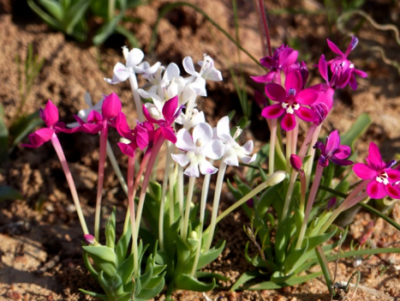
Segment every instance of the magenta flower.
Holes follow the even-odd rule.
[[[290,67],[296,62],[298,56],[298,52],[285,45],[283,45],[276,49],[272,57],[268,56],[265,57],[260,60],[261,64],[270,70],[267,74],[260,76],[255,76],[251,77],[255,82],[262,83],[269,83],[273,82],[274,83],[281,84],[281,71],[285,71]]]
[[[358,163],[353,166],[353,170],[357,176],[364,180],[369,180],[369,183],[367,187],[367,192],[370,197],[374,199],[380,199],[388,195],[395,199],[400,199],[400,190],[396,185],[395,187],[396,182],[400,181],[400,171],[390,168],[395,164],[395,160],[387,164],[383,161],[377,145],[371,142],[369,148],[369,153],[366,159],[366,164]]]
[[[272,100],[280,104],[275,104],[265,107],[262,112],[262,116],[268,119],[274,119],[284,115],[281,124],[282,128],[286,131],[292,130],[296,125],[296,116],[305,121],[310,122],[314,122],[318,117],[315,111],[306,107],[313,104],[318,99],[318,93],[316,90],[309,88],[310,89],[301,90],[302,84],[302,77],[298,71],[294,71],[287,74],[285,85],[286,90],[281,86],[275,83],[270,83],[265,86],[265,91],[268,97]]]
[[[59,113],[57,107],[49,100],[46,105],[44,110],[40,109],[39,115],[47,127],[40,129],[33,133],[29,135],[30,144],[22,144],[22,146],[30,148],[36,148],[48,141],[50,141],[53,135],[59,132],[67,132],[72,131],[66,129],[64,123],[58,121],[59,119]]]
[[[353,164],[352,161],[345,159],[350,156],[351,152],[351,148],[346,145],[340,145],[340,137],[337,130],[334,130],[326,139],[326,145],[319,141],[315,144],[315,148],[321,149],[320,157],[318,163],[322,166],[326,167],[329,165],[329,161],[337,165],[343,166],[347,166]]]
[[[353,63],[347,59],[347,57],[353,49],[357,46],[358,42],[357,38],[353,36],[349,46],[344,54],[341,51],[335,44],[328,39],[327,42],[330,49],[339,56],[331,60],[327,63],[330,68],[332,73],[332,77],[330,82],[331,88],[344,88],[348,83],[354,91],[357,89],[357,82],[355,76],[356,75],[364,78],[368,75],[364,72],[355,68]],[[323,78],[327,80],[327,73],[321,74]],[[319,71],[321,72],[321,67]]]
[[[144,115],[149,122],[156,124],[160,127],[159,129],[164,138],[170,141],[175,144],[177,140],[176,135],[172,126],[172,125],[175,120],[179,115],[183,108],[183,106],[178,108],[179,103],[178,96],[176,96],[165,102],[162,110],[162,114],[165,119],[154,119],[150,114],[147,108],[143,104],[143,111]]]

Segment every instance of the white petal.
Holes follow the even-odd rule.
[[[89,107],[89,108],[93,106],[93,103],[89,92],[87,92],[89,91],[85,92],[84,97],[85,102]]]
[[[180,71],[178,66],[174,63],[170,63],[165,71],[164,76],[163,74],[163,79],[167,80],[168,82],[172,80],[174,77],[178,77],[180,75]]]
[[[189,166],[184,172],[184,174],[190,177],[199,177],[199,173],[198,164],[192,162]]]
[[[121,82],[115,74],[114,74],[112,79],[108,78],[103,78],[107,83],[112,84],[117,84]]]
[[[205,156],[211,159],[216,160],[220,159],[223,156],[224,152],[224,144],[219,140],[212,140],[204,147],[203,152],[204,156]]]
[[[229,118],[230,117],[226,116],[222,118],[221,118],[218,123],[217,126],[217,134],[219,138],[227,141],[233,140],[232,139],[230,132],[229,123]]]
[[[191,75],[195,76],[198,75],[198,74],[195,69],[192,58],[189,56],[188,56],[183,59],[183,66],[186,72]]]
[[[149,75],[155,74],[161,65],[160,61],[156,63],[152,66],[147,62],[146,61],[135,67],[134,68],[135,72],[139,74],[144,73],[148,76]]]
[[[190,98],[195,98],[197,94],[194,91],[190,86],[191,85],[186,85],[180,95],[179,100],[180,104],[184,104],[188,102]]]
[[[207,96],[207,92],[205,86],[206,86],[206,82],[204,78],[200,77],[199,76],[196,81],[191,84],[191,88],[194,90],[197,95],[202,96]]]
[[[222,81],[222,75],[220,71],[214,68],[215,69],[213,69],[209,71],[207,69],[207,72],[203,73],[203,78],[207,79],[205,80],[218,81]]]
[[[204,160],[199,164],[200,170],[200,171],[203,175],[208,174],[215,174],[218,170],[218,169],[214,167],[211,163],[206,160]]]
[[[128,79],[131,74],[131,72],[126,66],[119,62],[114,66],[113,72],[114,72],[113,80],[114,80],[114,76],[121,82],[126,80],[127,79]]]
[[[177,118],[176,117],[175,122],[182,125],[186,122],[187,118],[185,114],[182,111]]]
[[[186,129],[182,129],[178,131],[177,136],[177,140],[176,144],[175,144],[177,148],[187,151],[191,151],[195,150],[195,145],[191,136],[187,130]]]
[[[192,126],[196,126],[196,125],[201,123],[205,123],[205,117],[204,112],[200,112],[196,109],[193,110],[193,111],[191,123],[192,123]]]
[[[129,52],[126,65],[129,67],[134,67],[139,64],[143,60],[144,56],[144,55],[143,51],[137,48],[134,48]]]
[[[235,154],[231,154],[233,155],[230,155],[223,159],[223,162],[230,166],[238,166],[239,164],[237,156]]]
[[[185,166],[190,162],[186,155],[184,154],[171,154],[173,160],[183,167],[184,166]]]
[[[250,140],[246,142],[242,147],[243,152],[247,155],[250,155],[253,151],[254,146],[254,142],[251,140]]]
[[[81,125],[77,122],[73,122],[75,123],[69,123],[65,125],[69,128],[74,128],[79,126]]]
[[[89,114],[93,109],[91,108],[87,108],[89,109],[86,109],[78,111],[78,112],[77,116],[81,118],[82,120],[86,122],[87,120],[87,118]]]
[[[247,164],[251,163],[255,161],[257,157],[257,154],[254,154],[252,157],[243,155],[244,156],[239,156],[242,162],[246,164]]]
[[[193,140],[195,144],[196,144],[198,140],[200,141],[202,146],[205,146],[211,141],[212,137],[212,130],[211,126],[206,123],[201,123],[194,127],[193,134]]]

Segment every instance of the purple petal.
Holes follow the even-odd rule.
[[[263,109],[261,114],[264,118],[271,119],[275,119],[279,117],[285,112],[281,105],[279,104],[274,104],[276,105],[271,105],[266,107]]]
[[[352,69],[346,69],[342,74],[338,75],[337,73],[338,77],[336,81],[336,84],[338,88],[343,88],[349,83],[351,75],[352,75]]]
[[[296,124],[296,119],[294,114],[285,114],[281,122],[282,129],[286,130],[284,131],[289,131],[295,128]]]
[[[302,162],[301,158],[298,156],[294,154],[292,154],[290,158],[290,161],[291,165],[295,170],[300,171],[303,163]]]
[[[350,87],[354,90],[357,90],[358,85],[354,74],[353,72],[350,77],[349,83]]]
[[[395,183],[399,181],[400,181],[400,171],[398,170],[388,169],[383,170],[385,171],[388,176],[389,183]]]
[[[367,188],[367,192],[370,197],[374,199],[380,199],[386,196],[387,194],[385,187],[385,185],[374,180],[373,180],[368,184]]]
[[[345,56],[337,46],[332,42],[328,39],[327,38],[327,42],[330,49],[335,53],[343,57]]]
[[[304,107],[300,106],[300,108],[294,113],[301,119],[308,122],[314,122],[318,117],[316,113],[311,109]]]
[[[318,66],[321,77],[327,82],[329,81],[328,74],[328,69],[325,57],[324,55],[321,55]]]
[[[288,47],[280,57],[280,64],[281,68],[283,68],[288,67],[295,63],[298,57],[298,51],[293,51],[293,49],[289,48]],[[287,55],[289,51],[290,53],[291,54]]]
[[[152,117],[151,116],[149,112],[148,111],[147,107],[144,105],[142,105],[142,107],[143,113],[147,121],[148,121],[152,123],[158,124],[158,120],[157,120]]]
[[[162,112],[163,115],[169,126],[170,125],[172,124],[174,120],[174,116],[175,112],[177,109],[179,100],[177,95],[166,102],[163,107]]]
[[[160,127],[162,134],[163,135],[165,139],[171,141],[174,145],[177,141],[177,138],[174,131],[171,127]]]
[[[123,137],[127,138],[127,136],[131,135],[131,131],[127,122],[125,114],[120,111],[117,116],[115,120],[115,127],[120,135]]]
[[[389,184],[385,186],[387,194],[394,199],[400,199],[400,191],[399,187]]]
[[[135,149],[131,146],[134,146],[134,144],[127,144],[119,142],[118,145],[122,153],[130,157],[134,158],[135,156]]]
[[[287,92],[288,91],[291,89],[294,89],[297,95],[299,93],[302,87],[302,79],[301,75],[299,71],[295,70],[287,74],[285,82],[285,87]]]
[[[119,98],[116,93],[115,94],[114,92],[109,95],[105,97],[102,106],[102,114],[104,118],[112,118],[116,117],[119,111],[121,111],[122,106]]]
[[[36,132],[29,135],[30,144],[24,144],[21,146],[32,148],[36,148],[40,146],[51,139],[54,133],[54,130],[49,128],[43,128],[36,131]]]
[[[352,36],[352,39],[345,53],[346,58],[347,57],[353,49],[357,46],[358,42],[358,38],[354,36]]]
[[[337,150],[334,155],[336,158],[341,159],[345,159],[349,157],[351,153],[351,148],[349,146],[345,145],[340,145],[337,149]]]
[[[87,122],[94,123],[98,123],[102,121],[103,119],[102,115],[98,112],[94,110],[90,112],[87,118]]]
[[[286,92],[284,88],[280,85],[275,83],[270,83],[265,86],[265,92],[268,97],[272,100],[274,101],[283,102],[286,98]]]
[[[297,102],[304,105],[310,105],[314,103],[318,98],[319,93],[316,90],[312,89],[307,89],[300,91],[296,97],[296,102]]]
[[[354,162],[350,160],[344,159],[339,159],[334,156],[333,156],[329,159],[335,164],[341,166],[348,166],[353,164]]]
[[[276,76],[280,74],[280,73],[275,71],[271,71],[264,75],[258,76],[251,76],[251,77],[254,81],[258,83],[262,83],[266,84],[268,83],[275,82],[275,78],[279,76]],[[281,82],[277,83],[280,84],[280,83]],[[280,75],[279,78],[280,80]]]
[[[44,109],[45,110],[40,110],[40,116],[42,120],[43,120],[47,127],[50,127],[57,123],[59,119],[59,115],[58,108],[49,100],[46,105]]]
[[[81,126],[81,130],[86,133],[92,134],[96,134],[102,130],[103,126],[102,125],[86,123],[85,124]]]
[[[369,148],[369,153],[367,157],[368,161],[373,169],[378,170],[382,168],[385,164],[382,160],[382,158],[378,147],[375,143],[371,142]]]
[[[368,77],[368,74],[367,73],[362,71],[358,69],[354,69],[354,71],[353,71],[356,75],[361,77],[364,78]]]
[[[374,178],[378,175],[377,174],[376,170],[373,169],[367,165],[362,163],[357,163],[353,166],[353,170],[356,175],[360,178],[365,180]]]
[[[334,131],[330,133],[328,137],[326,139],[326,151],[327,153],[331,153],[333,154],[338,148],[340,144],[340,137],[338,133],[338,130],[334,130]]]
[[[254,99],[256,103],[257,103],[260,108],[263,108],[267,106],[268,104],[267,100],[262,93],[256,90],[255,89],[254,95]]]

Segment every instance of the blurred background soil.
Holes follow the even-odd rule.
[[[0,202],[0,300],[83,300],[90,299],[77,292],[79,288],[101,291],[88,274],[81,259],[81,246],[82,235],[61,167],[51,146],[46,144],[37,149],[16,148],[0,170],[0,184],[14,187],[24,195],[25,200]],[[100,48],[85,43],[79,43],[49,28],[28,7],[25,0],[0,0],[0,102],[5,109],[6,123],[10,123],[15,117],[19,99],[16,57],[25,58],[29,44],[33,45],[34,54],[46,61],[36,80],[23,111],[27,114],[33,113],[50,99],[59,107],[61,121],[73,122],[72,114],[85,107],[83,95],[88,90],[96,103],[103,95],[114,91],[119,95],[130,123],[136,118],[129,84],[109,85],[102,78],[111,77],[114,64],[122,59],[121,47],[126,44],[124,38],[115,34]],[[334,107],[323,128],[323,135],[333,130],[346,131],[360,114],[367,112],[374,122],[357,144],[360,161],[365,157],[370,140],[380,145],[385,161],[390,160],[400,153],[400,78],[398,69],[385,63],[377,51],[372,51],[371,47],[381,46],[390,60],[400,60],[400,45],[395,44],[395,32],[375,30],[368,22],[363,22],[358,33],[360,44],[349,56],[357,68],[370,74],[366,79],[358,79],[359,89],[355,92],[348,88],[336,94]],[[208,97],[199,100],[199,108],[205,112],[207,120],[213,125],[232,110],[237,111],[234,123],[241,117],[240,103],[229,72],[229,66],[239,71],[239,62],[235,45],[210,24],[202,15],[187,7],[176,8],[162,19],[159,24],[154,52],[148,53],[151,34],[160,11],[169,1],[154,1],[127,13],[132,17],[142,20],[126,28],[135,33],[149,62],[176,63],[180,66],[184,56],[192,56],[194,61],[201,60],[204,52],[214,58],[216,67],[222,71],[225,81],[208,85]],[[300,59],[307,60],[310,71],[309,85],[321,82],[314,67],[323,52],[329,60],[334,57],[326,43],[327,37],[344,50],[350,39],[340,32],[326,13],[323,1],[305,0],[266,1],[273,49],[284,43],[299,49]],[[347,281],[355,270],[362,272],[360,286],[352,300],[392,300],[400,295],[400,257],[396,254],[365,257],[360,266],[354,267],[355,259],[341,260],[338,265],[336,281]],[[96,136],[77,134],[60,136],[73,173],[89,225],[93,222],[90,218],[93,214],[97,180],[98,140]],[[243,231],[243,224],[250,224],[240,210],[225,219],[218,230],[216,240],[227,239],[227,246],[220,258],[205,269],[222,273],[230,278],[230,282],[220,283],[222,289],[229,287],[244,272],[253,268],[244,258],[243,252],[247,239]],[[277,291],[245,292],[230,293],[223,290],[215,290],[206,294],[214,300],[330,300],[324,281],[321,277],[304,284]],[[361,211],[350,228],[350,234],[343,248],[348,249],[352,239],[357,240],[367,234],[373,246],[382,247],[395,246],[400,240],[399,234],[389,225]],[[259,60],[265,52],[260,39],[257,13],[252,1],[239,0],[240,44]],[[224,29],[235,36],[232,1],[191,0],[190,2],[203,10]],[[396,1],[365,1],[361,8],[379,23],[400,26],[400,4]],[[112,207],[116,205],[122,223],[126,199],[109,165],[106,171],[103,215],[107,217]],[[256,139],[256,149],[269,140],[269,133],[264,119],[259,116],[261,111],[255,103],[252,108],[252,123],[241,139]],[[264,74],[264,70],[242,52],[241,65],[245,75],[247,91],[251,100],[255,89],[262,91],[263,87],[252,82],[249,76]],[[205,300],[202,294],[190,292],[178,292],[173,296],[177,300]],[[400,207],[396,203],[391,213],[392,219],[400,223]],[[235,201],[225,189],[222,210]],[[115,152],[125,172],[126,161],[116,147]],[[343,298],[351,299],[354,289],[346,296],[343,292]],[[110,139],[115,143],[118,138],[115,134]],[[360,20],[355,17],[347,25]],[[236,172],[228,169],[228,177]],[[302,125],[301,134],[307,129]],[[156,300],[164,300],[162,295]]]

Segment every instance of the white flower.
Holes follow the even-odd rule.
[[[215,160],[221,158],[224,152],[224,146],[222,142],[218,140],[212,139],[213,133],[211,126],[206,123],[201,123],[194,127],[193,138],[186,129],[181,129],[177,134],[177,141],[176,146],[180,149],[186,151],[186,154],[172,154],[172,157],[179,165],[184,166],[190,163],[189,167],[183,172],[190,177],[199,177],[199,167],[202,174],[212,174],[216,173],[218,169],[214,167],[211,163],[205,159],[208,158]]]
[[[184,128],[188,130],[193,127],[201,123],[205,123],[205,117],[203,112],[200,112],[196,109],[194,109],[192,114],[190,117],[185,114],[182,111],[180,114],[176,119],[175,122],[179,124],[183,125]]]
[[[84,99],[89,108],[80,110],[77,115],[79,117],[84,121],[86,122],[87,120],[87,118],[91,111],[96,111],[101,114],[102,112],[101,110],[104,98],[102,99],[94,105],[93,104],[90,94],[87,91],[84,96]],[[71,123],[67,124],[67,127],[72,128],[74,128],[79,126],[81,125],[77,122],[73,122],[75,123]]]
[[[230,133],[229,122],[229,117],[225,116],[218,122],[217,127],[217,136],[224,142],[225,146],[225,151],[223,156],[222,161],[228,165],[233,166],[239,166],[238,158],[240,158],[243,162],[247,164],[255,161],[257,155],[255,154],[251,157],[249,156],[253,151],[254,144],[252,140],[249,140],[244,146],[240,146],[235,140],[241,133],[239,127],[233,137],[232,137]]]
[[[188,83],[196,93],[201,96],[207,96],[207,92],[205,87],[206,85],[206,80],[217,81],[221,81],[222,77],[221,72],[214,67],[214,62],[212,58],[208,55],[204,55],[204,60],[197,63],[201,68],[200,72],[196,71],[191,57],[185,57],[183,61],[183,66],[186,72],[192,76],[187,79]]]
[[[158,62],[152,66],[146,62],[141,63],[144,57],[144,53],[138,48],[134,48],[127,54],[126,59],[126,65],[119,62],[114,66],[113,73],[113,79],[104,78],[105,81],[111,84],[116,84],[124,81],[128,79],[132,74],[136,73],[140,74],[142,73],[147,74],[151,74],[155,73],[158,69],[161,64]],[[125,46],[122,51],[128,51]]]

